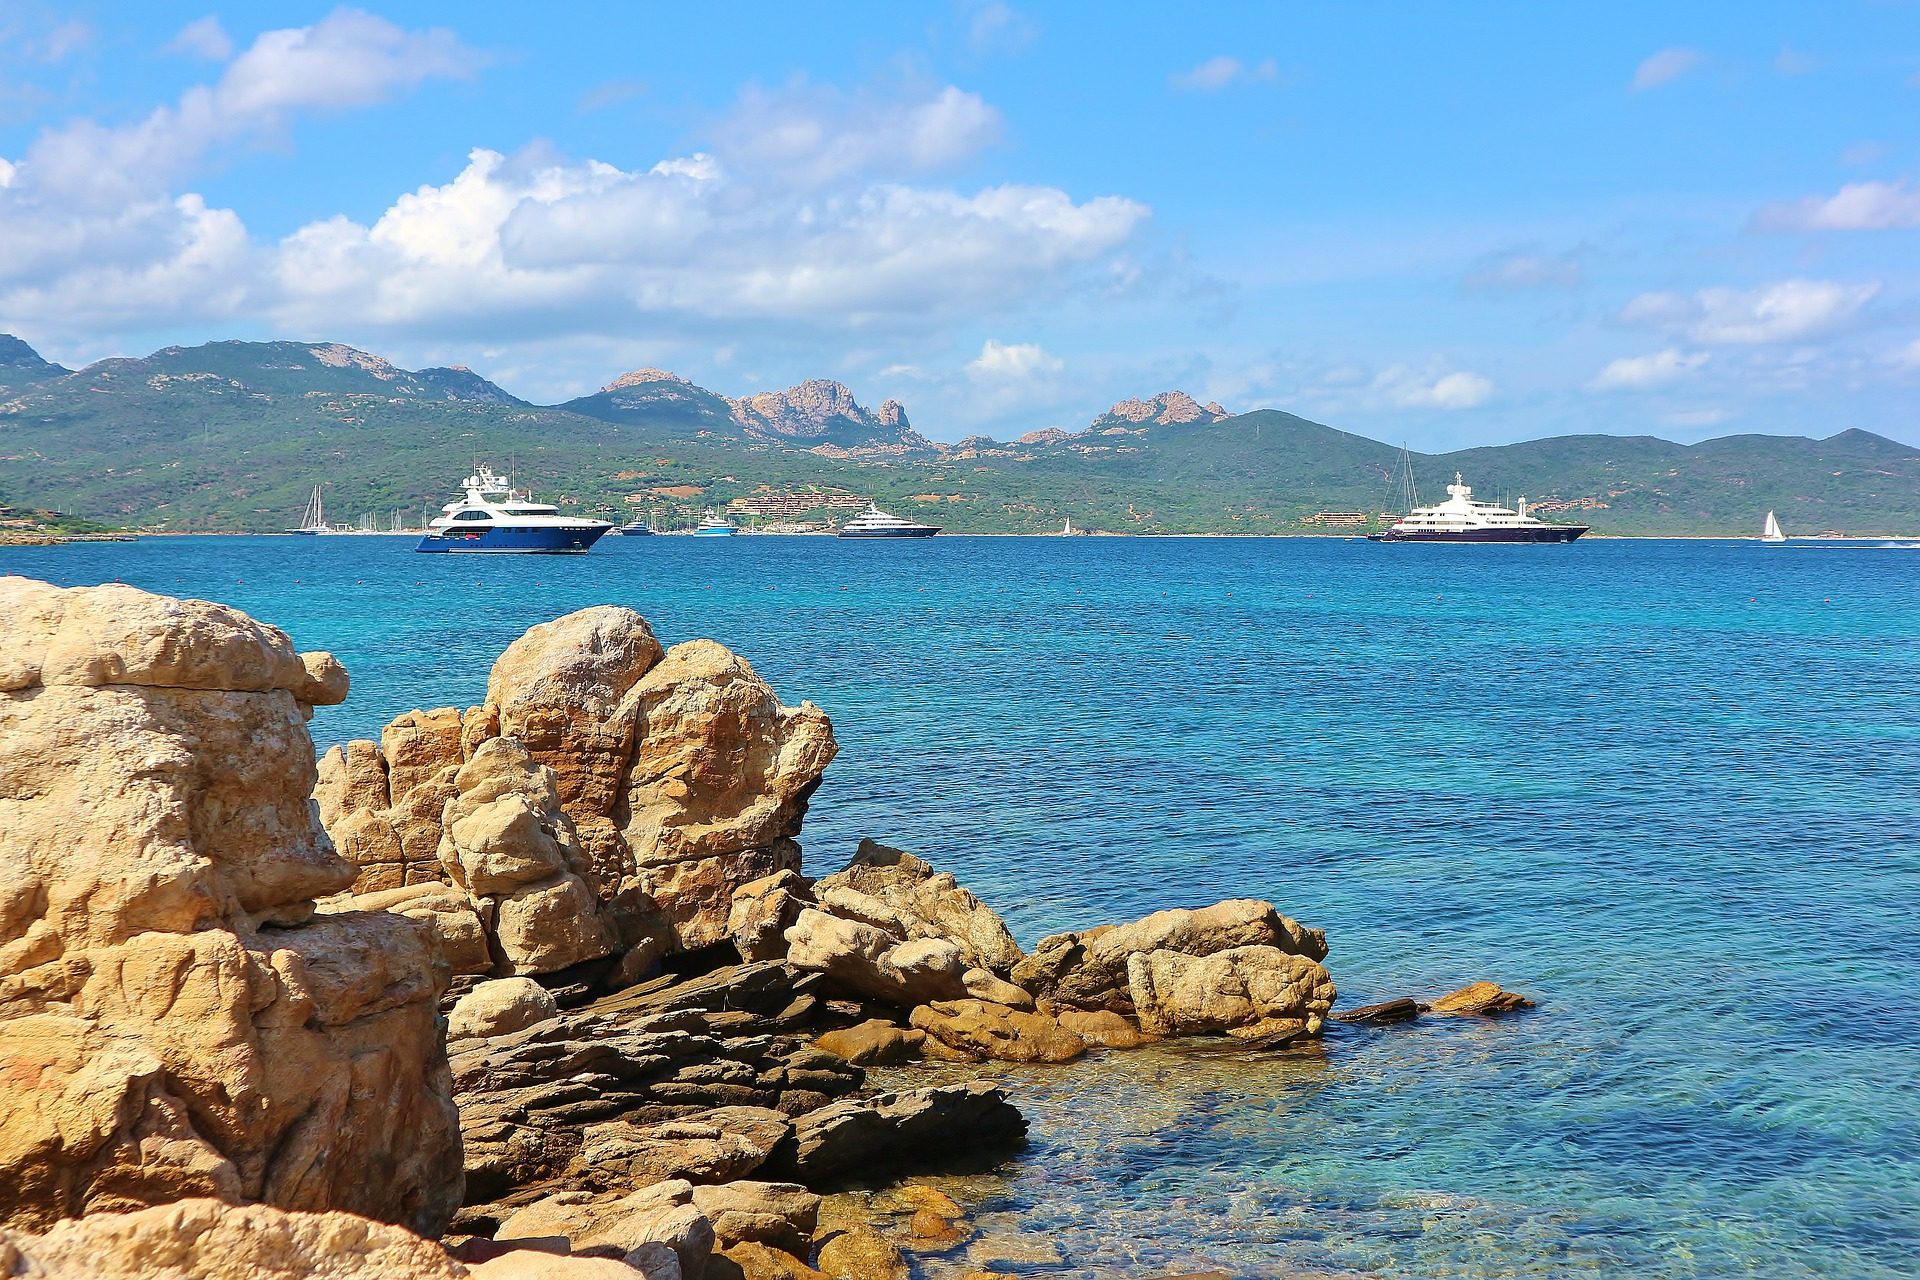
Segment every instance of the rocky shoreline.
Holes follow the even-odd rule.
[[[1326,936],[1262,902],[1240,898],[1052,936],[1024,951],[991,906],[914,854],[866,840],[843,871],[816,879],[801,874],[799,830],[837,744],[824,711],[783,705],[747,662],[710,640],[663,647],[632,610],[595,607],[534,628],[500,655],[480,706],[413,711],[315,761],[306,719],[347,696],[347,672],[234,609],[112,586],[70,589],[0,578],[0,810],[0,1077],[16,1084],[0,1101],[0,1275],[231,1275],[901,1279],[1061,1270],[1057,1251],[977,1231],[967,1207],[916,1177],[998,1164],[1020,1148],[1028,1125],[1005,1084],[951,1077],[973,1063],[1057,1064],[1200,1035],[1261,1050],[1318,1039],[1329,1019],[1385,1025],[1429,1012],[1485,1016],[1528,1003],[1485,982],[1424,1005],[1407,1000],[1336,1013]]]

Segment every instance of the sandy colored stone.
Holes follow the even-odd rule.
[[[931,937],[945,939],[960,947],[967,964],[1003,977],[1025,957],[1001,917],[947,873],[936,873],[930,864],[908,853],[865,839],[847,869],[819,881],[817,892],[824,894],[835,889],[853,890],[884,904],[895,913],[901,937]]]
[[[560,1239],[575,1252],[608,1245],[631,1255],[646,1244],[664,1244],[673,1250],[685,1276],[703,1276],[716,1239],[709,1219],[692,1204],[692,1186],[684,1180],[665,1180],[620,1196],[602,1196],[584,1191],[559,1191],[519,1210],[500,1223],[495,1235],[496,1241]]]
[[[1114,1048],[1134,1048],[1161,1038],[1142,1031],[1137,1024],[1124,1016],[1107,1011],[1086,1011],[1063,1009],[1056,1014],[1057,1022],[1089,1043]]]
[[[787,868],[745,884],[735,891],[730,901],[727,923],[727,931],[742,959],[748,962],[784,958],[787,947],[783,932],[795,923],[801,910],[814,901],[810,885],[797,871]]]
[[[674,1255],[668,1250],[665,1265],[637,1265],[631,1256],[624,1260],[596,1257],[576,1257],[560,1256],[536,1250],[516,1250],[468,1267],[466,1274],[473,1280],[641,1280],[681,1280],[683,1274]]]
[[[989,971],[979,968],[969,968],[962,974],[962,983],[971,998],[1020,1010],[1031,1011],[1036,1008],[1034,997],[1023,989],[994,975]]]
[[[733,893],[745,884],[783,869],[799,869],[797,836],[809,800],[837,749],[827,715],[811,703],[786,708],[747,662],[712,641],[698,640],[674,646],[631,690],[639,737],[624,787],[626,816],[621,829],[642,887],[667,911],[686,948],[723,941]]]
[[[303,696],[331,696],[326,663],[302,661],[284,635],[225,607],[169,600],[123,587],[60,589],[0,578],[0,735],[0,1078],[20,1083],[0,1095],[0,1220],[30,1227],[68,1216],[208,1195],[298,1209],[348,1209],[437,1233],[460,1200],[458,1142],[436,1007],[441,971],[422,927],[398,915],[353,912],[316,914],[315,902],[350,886],[356,870],[334,852],[309,799],[318,778]]]
[[[950,1046],[985,1057],[1004,1061],[1064,1063],[1086,1053],[1086,1041],[1047,1015],[973,999],[935,1002],[912,1010],[911,1025]]]
[[[691,1201],[711,1222],[718,1245],[723,1248],[745,1241],[756,1241],[802,1257],[811,1249],[822,1197],[797,1184],[749,1181],[736,1181],[724,1184],[694,1187]]]
[[[1036,995],[1064,1008],[1132,1013],[1129,981],[1130,957],[1160,950],[1199,958],[1238,947],[1265,946],[1318,961],[1328,954],[1324,934],[1279,913],[1271,903],[1236,898],[1198,909],[1168,909],[1126,924],[1042,938],[1032,954],[1013,969],[1010,979]]]
[[[857,1025],[827,1032],[813,1042],[816,1048],[858,1065],[884,1065],[908,1061],[920,1056],[926,1033],[917,1029],[900,1027],[884,1019],[870,1019]]]
[[[1534,1006],[1534,1002],[1524,996],[1502,990],[1496,983],[1483,980],[1471,984],[1435,1000],[1430,1007],[1430,1012],[1447,1014],[1493,1015]]]
[[[481,983],[457,1001],[449,1015],[447,1038],[480,1038],[509,1034],[553,1016],[559,1011],[551,993],[529,978],[516,977]]]
[[[802,911],[793,926],[786,931],[789,965],[823,973],[846,990],[908,1008],[935,1000],[963,998],[966,994],[964,957],[957,945],[938,939],[903,941],[873,925],[810,908]]]
[[[1155,1035],[1187,1035],[1220,1032],[1239,1033],[1254,1038],[1301,1034],[1318,1035],[1336,994],[1330,975],[1317,961],[1269,946],[1241,946],[1201,957],[1166,950],[1132,955],[1129,961],[1130,995],[1141,1029]]]
[[[786,1252],[756,1241],[743,1241],[716,1253],[707,1273],[707,1280],[826,1280],[824,1273],[815,1270],[800,1259]]]
[[[58,1223],[41,1236],[0,1231],[0,1271],[27,1280],[455,1280],[464,1275],[505,1276],[506,1272],[471,1272],[455,1263],[439,1246],[400,1228],[345,1213],[287,1212],[260,1205],[236,1206],[209,1199],[192,1199],[126,1213],[99,1213]]]
[[[821,1271],[837,1280],[904,1280],[910,1271],[901,1251],[888,1239],[870,1226],[856,1225],[839,1230],[821,1243],[817,1260]]]

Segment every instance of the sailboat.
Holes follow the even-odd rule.
[[[293,534],[308,535],[332,534],[337,531],[325,522],[320,485],[315,485],[301,517],[300,526],[286,531]]]
[[[1760,541],[1768,543],[1781,543],[1787,541],[1787,537],[1782,530],[1774,511],[1769,510],[1766,515]]]

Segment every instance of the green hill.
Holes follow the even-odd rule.
[[[286,528],[317,482],[334,519],[401,512],[411,523],[439,505],[476,458],[512,465],[545,498],[613,519],[657,507],[666,518],[768,489],[858,495],[958,531],[1044,531],[1069,518],[1080,528],[1121,532],[1304,532],[1303,519],[1321,510],[1398,511],[1398,449],[1273,409],[1221,418],[1176,393],[1121,404],[1080,433],[1049,432],[1008,444],[976,437],[955,446],[932,445],[913,432],[898,404],[865,411],[837,384],[820,382],[734,401],[655,370],[636,371],[592,396],[547,409],[530,405],[464,368],[409,371],[339,344],[220,342],[101,362],[74,373],[43,361],[25,344],[0,335],[0,505],[61,511],[115,525],[173,531]],[[1579,520],[1602,533],[1750,533],[1770,507],[1793,532],[1893,533],[1920,530],[1920,450],[1854,429],[1823,440],[1746,435],[1686,446],[1648,437],[1571,436],[1410,459],[1423,498],[1434,501],[1457,469],[1481,496],[1528,496],[1549,519]]]

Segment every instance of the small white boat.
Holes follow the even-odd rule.
[[[739,533],[739,528],[712,508],[707,508],[703,518],[692,533],[697,536],[733,536]]]
[[[1774,511],[1769,510],[1766,515],[1760,541],[1768,543],[1780,543],[1788,541],[1777,519]]]

